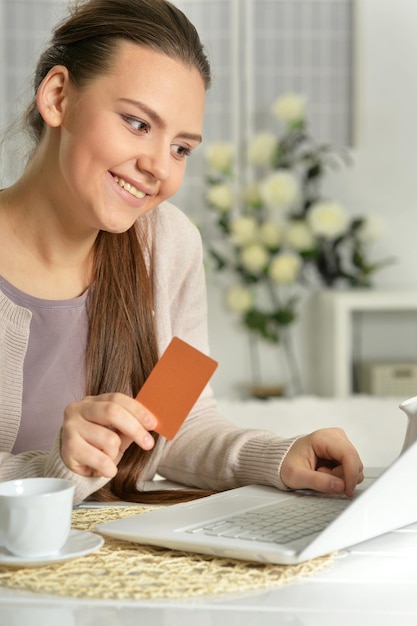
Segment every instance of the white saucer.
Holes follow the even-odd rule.
[[[23,567],[35,567],[43,565],[47,565],[75,558],[88,554],[100,548],[104,544],[104,539],[99,535],[90,532],[77,530],[71,530],[67,541],[59,552],[55,554],[42,557],[21,557],[9,553],[5,547],[0,546],[0,565],[5,565]]]

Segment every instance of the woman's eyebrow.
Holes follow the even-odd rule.
[[[139,101],[133,99],[125,98],[120,98],[120,101],[126,103],[130,104],[138,108],[148,116],[159,128],[164,129],[167,127],[164,121],[156,111],[151,108],[147,105]],[[202,138],[201,134],[184,131],[177,134],[180,135],[179,136],[189,140],[194,141],[198,143],[202,143]]]

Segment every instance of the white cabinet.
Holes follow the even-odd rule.
[[[344,397],[354,393],[354,365],[376,356],[379,361],[417,361],[417,291],[403,291],[357,290],[339,291],[323,290],[314,295],[312,302],[313,328],[312,347],[314,364],[312,382],[314,392],[319,395]],[[374,346],[368,347],[373,335]]]

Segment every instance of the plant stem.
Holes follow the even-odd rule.
[[[292,395],[301,395],[303,392],[303,388],[301,376],[296,357],[292,339],[292,335],[289,328],[280,327],[279,333],[280,341],[284,350],[287,365],[290,377],[290,386]],[[279,293],[275,290],[273,285],[270,280],[267,280],[268,289],[272,304],[275,310],[282,308],[282,305],[280,301]]]

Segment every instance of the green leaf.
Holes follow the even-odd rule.
[[[249,330],[258,334],[266,340],[272,343],[279,343],[279,335],[273,325],[271,325],[271,316],[257,309],[252,309],[246,313],[243,318],[244,323]]]
[[[221,271],[227,267],[227,265],[222,256],[217,253],[216,251],[211,248],[209,248],[209,253],[215,262],[215,268],[217,271]]]
[[[296,319],[296,315],[294,311],[290,308],[282,308],[274,312],[273,317],[279,325],[283,326],[287,326],[293,323]]]

